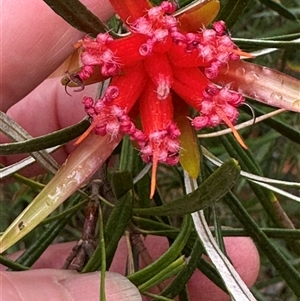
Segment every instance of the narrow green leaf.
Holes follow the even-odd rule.
[[[197,232],[198,236],[210,259],[218,271],[223,280],[228,291],[234,300],[256,301],[255,299],[228,259],[222,252],[219,248],[209,228],[204,215],[204,211],[199,211],[191,214],[196,232]],[[185,179],[185,184],[186,192],[189,193],[197,188],[197,183],[194,179],[190,178],[186,172],[184,173]]]
[[[230,194],[226,196],[225,195],[224,199],[227,205],[238,219],[244,227],[247,232],[258,245],[260,249],[264,252],[270,261],[274,266],[296,295],[296,296],[300,297],[300,273],[296,270],[276,247],[272,243],[267,237],[248,213],[239,201],[233,194]]]
[[[107,242],[106,251],[106,256],[107,268],[108,270],[112,262],[119,242],[123,235],[124,235],[125,231],[129,224],[132,217],[133,195],[133,194],[132,190],[130,190],[122,197],[121,197],[119,201],[123,203],[123,209],[121,213],[119,214],[118,219],[119,219],[117,223],[112,226],[111,223],[108,223],[108,226],[111,225],[111,229],[108,229],[108,227],[105,227],[106,232],[114,230],[113,235],[109,238],[108,239],[106,235]]]
[[[186,284],[196,269],[197,267],[198,262],[199,262],[203,252],[203,248],[199,240],[200,239],[197,239],[194,244],[189,260],[187,264],[178,274],[168,286],[162,293],[162,295],[170,298],[174,298],[178,295],[181,290],[183,290]]]
[[[69,221],[71,217],[75,214],[76,211],[72,211],[62,218],[50,224],[42,234],[37,241],[36,241],[28,248],[25,251],[16,261],[18,263],[29,267],[33,265],[36,261],[46,249],[53,241]],[[75,205],[82,200],[82,196],[78,195],[70,202],[67,208],[71,208]]]
[[[189,238],[192,229],[192,225],[190,216],[186,215],[183,222],[181,231],[180,232],[173,243],[165,253],[161,257],[151,264],[144,268],[132,274],[127,277],[131,282],[138,286],[145,282],[156,275],[160,271],[170,265],[179,255],[186,244]]]
[[[281,205],[276,197],[273,192],[265,188],[263,188],[252,182],[248,182],[251,188],[257,197],[257,198],[265,210],[268,216],[271,220],[277,227],[286,228],[294,228],[293,224],[292,222],[284,211]],[[250,150],[245,151],[239,144],[232,135],[220,136],[219,138],[230,156],[238,159],[241,166],[243,170],[260,175],[262,174]],[[300,246],[299,242],[291,240],[286,241],[296,254],[300,254]]]
[[[123,138],[122,145],[121,153],[120,157],[119,170],[122,171],[130,171],[132,170],[133,162],[133,152],[134,152],[132,143],[128,135],[127,135]]]
[[[82,143],[78,145],[68,158],[68,164],[64,164],[36,198],[28,205],[10,225],[0,237],[0,253],[1,253],[18,241],[34,228],[45,218],[51,213],[95,173],[117,146],[122,138],[122,136],[118,136],[112,141],[110,136],[99,136],[91,133]],[[100,153],[99,149],[103,150]]]
[[[214,203],[211,207],[212,213],[213,213],[214,231],[214,235],[216,239],[216,241],[221,251],[227,256],[227,254],[223,237],[223,233],[221,227],[221,222],[219,221],[219,217],[216,211],[216,207]]]
[[[291,239],[296,240],[300,240],[300,230],[298,229],[292,229],[272,228],[260,228],[263,233],[269,238],[274,238],[286,240]],[[242,229],[237,228],[233,229],[223,229],[223,236],[246,236],[247,232]]]
[[[100,300],[102,301],[106,301],[105,284],[106,270],[106,254],[105,249],[106,247],[104,233],[104,227],[102,210],[100,204],[99,209],[99,215],[98,219],[99,227],[99,246],[101,250],[101,271],[100,290]]]
[[[274,40],[281,41],[290,40],[294,40],[300,38],[300,32],[295,32],[295,33],[280,35],[265,37],[260,38],[263,40]],[[300,26],[299,27],[300,29]]]
[[[153,298],[150,300],[161,301],[174,301],[174,299],[172,299],[160,296],[161,295],[154,294],[147,291],[148,292],[143,292],[142,294],[151,298]],[[180,298],[180,301],[186,301],[186,300],[181,300]],[[190,301],[188,299],[187,301]]]
[[[285,48],[299,49],[299,39],[288,41],[271,40],[261,39],[251,39],[237,38],[233,38],[233,41],[240,47],[244,49],[248,47],[249,48],[254,49],[258,49],[266,47],[271,48],[271,47],[278,48],[287,49]]]
[[[239,0],[235,1],[227,1],[225,5],[224,4],[217,18],[219,20],[224,20],[228,29],[231,29],[238,19],[239,19],[243,12],[246,7],[251,0]]]
[[[182,271],[186,265],[186,261],[184,256],[181,256],[176,260],[165,268],[161,270],[150,279],[145,282],[138,287],[139,291],[141,292],[145,291],[154,286],[160,283]]]
[[[228,293],[227,289],[223,281],[215,267],[211,263],[206,260],[202,258],[200,258],[198,263],[197,264],[197,268],[209,279],[214,283],[221,289],[225,292]]]
[[[51,9],[59,15],[72,26],[79,30],[94,36],[101,32],[105,32],[108,30],[105,25],[101,22],[99,18],[89,11],[80,1],[76,0],[44,0],[50,7]]]
[[[267,119],[262,122],[274,129],[285,137],[297,144],[300,144],[300,130],[296,130],[298,129],[296,127],[292,127],[287,124],[283,123],[280,119],[276,117],[272,117]],[[265,113],[262,108],[260,108],[256,105],[251,104],[251,105],[255,112],[257,116],[260,116],[265,114]]]
[[[111,184],[116,198],[118,199],[121,197],[131,189],[132,189],[133,185],[133,182],[131,173],[128,171],[123,171],[121,172],[114,172],[111,177]]]
[[[172,202],[166,203],[161,206],[149,208],[134,208],[134,213],[144,215],[156,215],[163,216],[182,215],[194,212],[200,210],[209,206],[213,202],[218,200],[232,187],[239,176],[240,170],[238,165],[235,160],[230,160],[226,162],[219,168],[205,181],[198,188],[198,189],[187,195]]]
[[[164,222],[157,222],[149,219],[138,217],[133,217],[133,221],[138,222],[137,230],[138,228],[141,234],[151,235],[151,234],[160,236],[164,236],[170,238],[172,241],[176,239],[177,236],[180,231],[180,229],[169,225]],[[186,256],[189,256],[190,252],[192,249],[197,238],[197,234],[192,232],[188,241],[183,251]]]
[[[41,150],[59,145],[64,144],[68,142],[82,134],[89,126],[89,122],[85,119],[75,125],[65,128],[47,135],[45,135],[38,137],[27,139],[23,141],[16,142],[10,143],[5,143],[0,145],[0,155],[10,155],[22,153],[28,153]]]
[[[20,141],[27,140],[32,138],[33,137],[26,132],[22,127],[7,115],[4,113],[0,111],[0,129],[4,134],[13,139],[16,141]],[[42,150],[43,151],[36,152],[32,152],[31,155],[37,162],[47,170],[52,173],[55,173],[59,167],[59,165],[46,151]]]
[[[1,264],[5,266],[14,271],[22,271],[29,270],[29,268],[28,267],[15,262],[9,259],[4,256],[0,255],[0,264]]]
[[[280,15],[285,18],[294,21],[299,22],[299,20],[295,14],[294,14],[279,2],[271,0],[259,0],[260,2],[264,4],[268,7],[275,11]]]
[[[106,246],[106,264],[108,270],[111,263],[119,241],[124,233],[127,226],[132,216],[132,191],[129,191],[118,200],[116,205],[112,211],[105,227],[105,233],[104,231]],[[102,249],[100,244],[94,252],[92,256],[82,271],[83,272],[89,272],[97,270],[101,265],[101,259]]]

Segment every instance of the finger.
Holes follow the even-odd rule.
[[[226,251],[233,265],[241,277],[248,287],[251,287],[254,283],[258,276],[260,265],[259,255],[255,245],[251,239],[246,237],[225,237],[224,240]],[[197,270],[193,275],[187,284],[190,300],[191,301],[229,301],[230,297],[219,288],[203,274]],[[164,237],[147,236],[144,242],[152,258],[155,260],[168,249],[168,240]],[[117,272],[123,274],[126,270],[126,264],[127,256],[125,240],[121,240],[119,244],[118,249],[114,258],[110,271]],[[143,268],[144,264],[141,260],[141,265]]]
[[[81,100],[84,95],[96,96],[97,85],[86,86],[84,90],[80,92],[69,91],[72,96],[69,96],[65,91],[58,78],[52,78],[46,80],[27,96],[8,110],[7,115],[19,124],[31,135],[35,137],[47,134],[76,123],[86,116]],[[68,155],[74,147],[73,141],[54,153],[54,157],[61,165]],[[27,155],[14,155],[1,158],[1,162],[6,166],[16,162],[25,157]],[[37,165],[28,167],[22,173],[23,175],[30,176],[42,173],[44,170]],[[0,135],[0,140],[2,144],[11,141],[3,135]]]
[[[72,241],[74,242],[69,242],[57,244],[49,245],[49,246],[46,250],[38,259],[33,265],[32,268],[35,269],[60,269],[63,265],[67,257],[70,253],[72,249],[76,244],[76,242]],[[21,250],[8,255],[7,256],[9,259],[14,260],[18,259],[22,254],[25,251]],[[4,271],[8,268],[0,264],[0,271]]]
[[[260,266],[260,261],[258,252],[252,240],[246,237],[225,237],[224,240],[226,251],[233,265],[241,277],[248,287],[252,286],[257,278]],[[230,297],[219,288],[204,275],[200,272],[196,271],[187,284],[189,292],[190,301],[229,301]],[[74,245],[74,242],[61,244],[51,245],[33,266],[36,268],[54,267],[57,268],[61,267],[65,259],[68,255]],[[110,268],[110,271],[125,275],[127,266],[128,253],[125,238],[123,237],[120,241],[114,258]],[[165,253],[169,246],[168,241],[165,237],[147,236],[144,242],[145,246],[153,260],[155,260]],[[141,267],[142,269],[145,265],[141,257]],[[14,253],[13,260],[17,257]]]
[[[52,268],[57,269],[62,267],[65,261],[65,260],[72,250],[72,249],[77,243],[73,241],[74,242],[69,242],[50,245],[34,264],[32,268],[36,269],[47,268]],[[124,237],[122,237],[118,245],[118,248],[113,261],[111,265],[110,271],[122,274],[125,274],[126,270],[127,255],[128,255],[126,242]],[[151,236],[147,236],[147,238],[145,241],[145,246],[150,250],[152,259],[155,260],[159,258],[168,248],[168,240],[163,237]],[[16,260],[24,251],[22,250],[8,255],[7,257],[12,260]],[[7,267],[0,265],[0,270],[5,270]],[[144,267],[146,264],[141,261],[141,267]],[[155,248],[153,247],[153,243],[155,244]]]
[[[90,301],[99,300],[100,284],[100,277],[99,272],[80,274],[75,271],[50,269],[41,269],[22,272],[0,272],[2,292],[1,301],[21,300],[26,301],[38,301],[42,300],[57,301],[71,300],[76,301]],[[106,273],[105,283],[106,301],[140,301],[141,297],[136,287],[125,277],[115,273]]]
[[[237,272],[248,287],[251,287],[255,282],[258,276],[260,267],[260,260],[258,252],[253,242],[250,238],[242,237],[225,237],[224,240],[227,254]],[[212,282],[203,274],[198,271],[196,271],[191,278],[187,285],[189,292],[190,300],[193,301],[230,301],[231,299],[228,294],[225,293]]]
[[[1,28],[2,30],[2,54],[1,52],[2,62],[1,71],[3,75],[0,88],[0,109],[5,111],[13,104],[20,100],[31,91],[54,71],[74,50],[72,46],[85,34],[72,27],[52,10],[44,1],[36,0],[28,1],[22,0],[17,2],[11,1],[4,1],[2,4],[2,10],[6,12],[2,16]],[[95,14],[102,20],[107,20],[112,13],[112,8],[108,0],[84,0],[83,3]]]
[[[162,237],[149,235],[143,241],[145,247],[149,253],[153,261],[157,259],[168,250],[169,246],[168,241],[166,237]],[[111,265],[110,270],[111,271],[122,274],[126,273],[127,269],[128,251],[127,253],[128,248],[126,244],[126,240],[123,236],[119,242],[117,250]],[[139,264],[140,268],[144,268],[147,264],[143,261],[143,257],[140,257]]]

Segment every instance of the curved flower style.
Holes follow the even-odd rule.
[[[210,81],[219,75],[220,68],[228,65],[229,61],[238,61],[242,53],[226,33],[226,27],[224,22],[220,21],[213,24],[211,29],[200,28],[198,32],[189,32],[181,28],[177,19],[172,15],[177,8],[173,2],[163,1],[160,6],[150,7],[147,1],[139,1],[139,7],[126,8],[127,12],[123,13],[116,1],[111,1],[130,31],[130,35],[115,41],[109,33],[101,33],[94,39],[88,36],[81,41],[83,52],[81,56],[83,67],[77,75],[81,81],[88,79],[95,72],[100,72],[103,78],[113,77],[103,97],[95,101],[90,97],[84,97],[83,102],[86,112],[92,119],[92,125],[78,143],[91,131],[100,135],[110,134],[112,139],[121,134],[128,134],[133,141],[138,145],[143,162],[153,162],[152,175],[151,198],[154,192],[157,162],[173,165],[178,163],[180,146],[179,138],[181,131],[173,119],[174,111],[173,99],[179,97],[198,112],[199,116],[191,119],[191,123],[197,131],[205,127],[214,127],[222,123],[228,124],[241,144],[247,148],[235,130],[233,125],[238,117],[237,107],[244,103],[244,97],[239,93],[232,91],[227,87],[220,88]],[[138,105],[143,130],[138,128],[132,120],[136,115]]]

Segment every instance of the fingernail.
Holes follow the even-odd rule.
[[[59,281],[68,291],[74,300],[75,301],[93,301],[100,300],[100,272],[92,272],[94,273],[78,274],[73,274],[69,277]],[[111,272],[106,272],[105,283],[106,301],[141,301],[142,299],[140,294],[137,288],[125,277],[119,274]]]

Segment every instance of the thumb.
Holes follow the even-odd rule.
[[[68,270],[44,269],[33,270],[20,272],[1,272],[0,275],[2,292],[0,292],[2,301],[18,300],[29,301],[38,301],[42,300],[53,301],[63,301],[67,300],[78,301],[95,301],[99,300],[100,290],[100,281],[99,272],[80,274],[75,271]],[[135,286],[126,278],[116,273],[107,272],[105,282],[106,300],[109,301],[142,301],[141,296]]]

